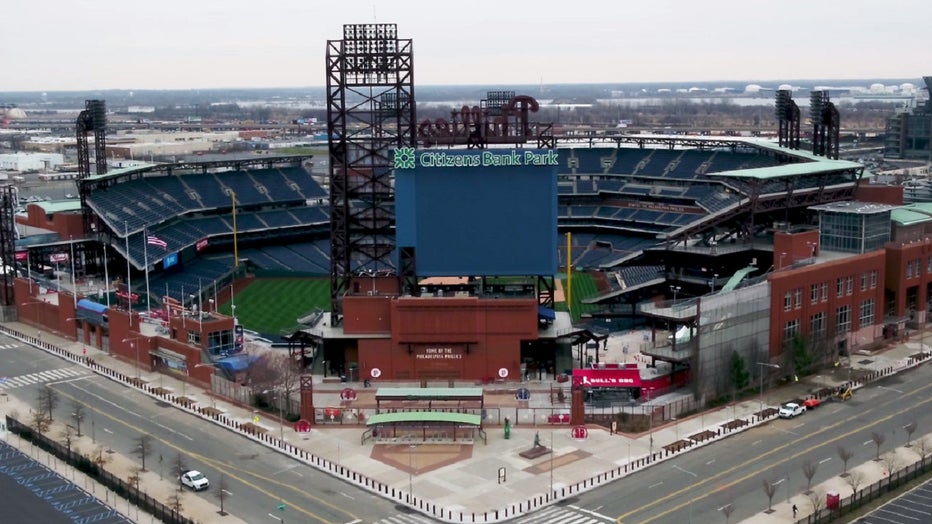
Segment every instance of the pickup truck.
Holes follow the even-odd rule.
[[[781,418],[793,418],[804,413],[806,410],[805,406],[790,402],[785,404],[779,409],[778,416]]]

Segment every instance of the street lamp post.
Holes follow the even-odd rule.
[[[122,339],[123,343],[129,342],[131,350],[133,350],[135,354],[135,362],[137,370],[136,378],[140,379],[141,368],[141,364],[139,352],[139,347],[138,342],[141,337],[136,337],[132,338]]]
[[[769,367],[775,369],[780,369],[779,365],[770,363],[762,362],[757,363],[760,367],[760,392],[759,411],[758,416],[762,418],[763,404],[764,377],[764,367]]]
[[[681,289],[681,286],[675,285],[671,285],[670,288],[672,292],[673,296],[673,304],[675,307],[677,294]]]
[[[713,279],[710,282],[711,293],[714,295],[716,282],[719,276],[717,273],[713,275]]]
[[[673,465],[673,468],[679,470],[679,471],[688,475],[691,477],[690,482],[690,489],[693,489],[698,476],[696,473],[684,469],[676,465]],[[694,496],[690,495],[689,502],[689,512],[688,523],[692,524],[693,520],[692,505],[692,500]]]
[[[413,505],[414,501],[413,500],[413,456],[415,451],[417,447],[416,444],[410,444],[409,447],[409,502]]]

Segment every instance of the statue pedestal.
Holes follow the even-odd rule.
[[[540,457],[551,453],[551,450],[549,448],[542,446],[537,446],[525,451],[518,453],[522,458],[531,459],[535,459]]]

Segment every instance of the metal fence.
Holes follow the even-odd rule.
[[[889,494],[908,482],[932,471],[932,456],[927,455],[920,460],[902,469],[898,470],[870,485],[861,489],[846,498],[839,498],[837,507],[822,507],[817,511],[803,519],[796,521],[797,524],[813,524],[833,522],[843,516],[848,515],[874,500],[878,498]],[[819,500],[819,506],[827,504],[827,500]]]
[[[144,492],[140,492],[138,488],[104,469],[89,457],[76,452],[64,445],[36,432],[30,427],[7,415],[6,423],[9,430],[80,471],[138,507],[166,524],[194,524],[194,521],[184,516],[179,512],[149,496]]]

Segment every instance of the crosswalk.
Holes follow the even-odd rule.
[[[19,345],[17,344],[3,344],[1,345],[0,346],[0,350],[13,349],[19,347]]]
[[[77,378],[90,374],[89,370],[78,367],[72,367],[70,368],[62,368],[49,370],[11,377],[7,376],[0,376],[0,391],[5,390],[13,389],[39,383],[47,383]]]
[[[604,524],[616,522],[609,517],[592,512],[571,507],[550,506],[541,510],[510,521],[516,524]],[[424,515],[410,513],[412,514],[398,514],[378,520],[374,524],[429,524],[437,522]]]
[[[573,507],[549,506],[541,510],[519,518],[512,521],[517,524],[603,524],[615,522],[614,519],[592,512]]]

